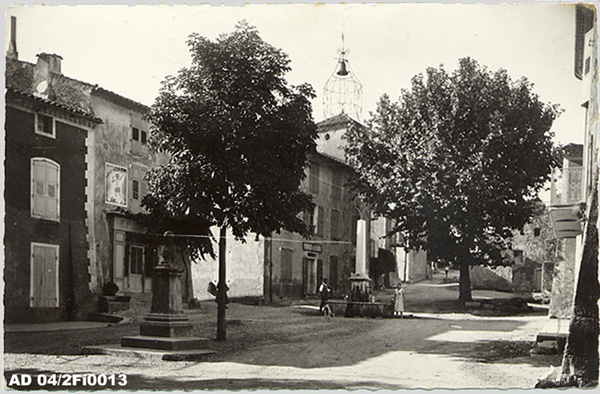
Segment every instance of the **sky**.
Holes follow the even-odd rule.
[[[378,98],[385,93],[396,101],[402,89],[410,87],[410,79],[430,67],[444,66],[447,70],[456,69],[459,58],[470,56],[493,71],[503,67],[515,79],[525,76],[535,84],[534,89],[542,101],[560,105],[564,111],[553,127],[557,143],[583,142],[583,110],[581,106],[581,81],[575,78],[573,72],[575,9],[573,5],[546,4],[508,5],[357,4],[349,5],[257,5],[237,6],[183,5],[115,6],[10,6],[6,8],[7,22],[11,16],[17,16],[17,45],[19,59],[35,63],[38,52],[57,53],[63,57],[62,72],[67,76],[98,85],[151,106],[165,76],[176,74],[179,69],[191,64],[186,39],[193,32],[214,40],[219,34],[231,32],[238,21],[244,19],[256,27],[264,40],[289,54],[292,70],[286,77],[291,84],[310,83],[318,95],[312,102],[315,121],[323,120],[323,86],[334,70],[343,31],[350,68],[363,85],[362,121],[375,109]]]

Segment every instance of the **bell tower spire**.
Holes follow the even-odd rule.
[[[342,31],[341,38],[342,42],[342,46],[338,53],[338,57],[336,67],[324,86],[323,102],[324,116],[327,118],[343,113],[349,116],[355,120],[360,121],[362,109],[362,85],[349,68],[347,57],[350,51],[345,48],[345,41],[344,32]]]

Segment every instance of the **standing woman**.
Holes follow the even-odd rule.
[[[398,316],[403,317],[404,307],[405,295],[405,291],[402,287],[400,282],[399,282],[395,291],[394,304],[394,316]]]
[[[327,302],[330,290],[329,286],[328,285],[328,279],[324,277],[323,281],[320,286],[319,290],[321,297],[321,303],[319,309],[321,313]]]

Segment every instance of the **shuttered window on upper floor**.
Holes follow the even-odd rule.
[[[319,193],[319,189],[320,171],[319,165],[316,163],[310,163],[309,172],[309,191],[315,193]]]
[[[43,158],[31,158],[31,216],[35,218],[45,219],[55,221],[59,221],[60,217],[60,166],[55,162],[49,159]]]

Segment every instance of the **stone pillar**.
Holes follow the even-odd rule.
[[[152,281],[152,304],[150,313],[144,318],[145,322],[140,323],[140,335],[132,337],[122,337],[121,346],[128,347],[168,350],[191,350],[203,348],[207,339],[190,337],[192,326],[189,322],[188,316],[184,313],[182,303],[182,292],[181,281],[182,271],[174,267],[171,263],[174,255],[173,236],[172,232],[165,232],[166,243],[159,248],[159,264],[154,267],[154,273]]]
[[[357,222],[357,242],[355,264],[355,272],[349,279],[351,286],[350,297],[350,301],[368,302],[371,301],[371,293],[370,278],[366,275],[367,253],[367,246],[369,234],[367,232],[366,220],[360,218]]]
[[[182,336],[188,335],[192,327],[188,318],[183,311],[181,281],[182,272],[168,263],[163,263],[154,268],[152,287],[153,294],[151,310],[149,314],[143,319],[147,320],[140,325],[140,334],[148,336],[161,336],[165,337]]]
[[[368,235],[366,231],[366,220],[360,218],[357,222],[357,238],[356,254],[355,265],[355,273],[362,276],[366,276],[367,255],[367,251]]]

